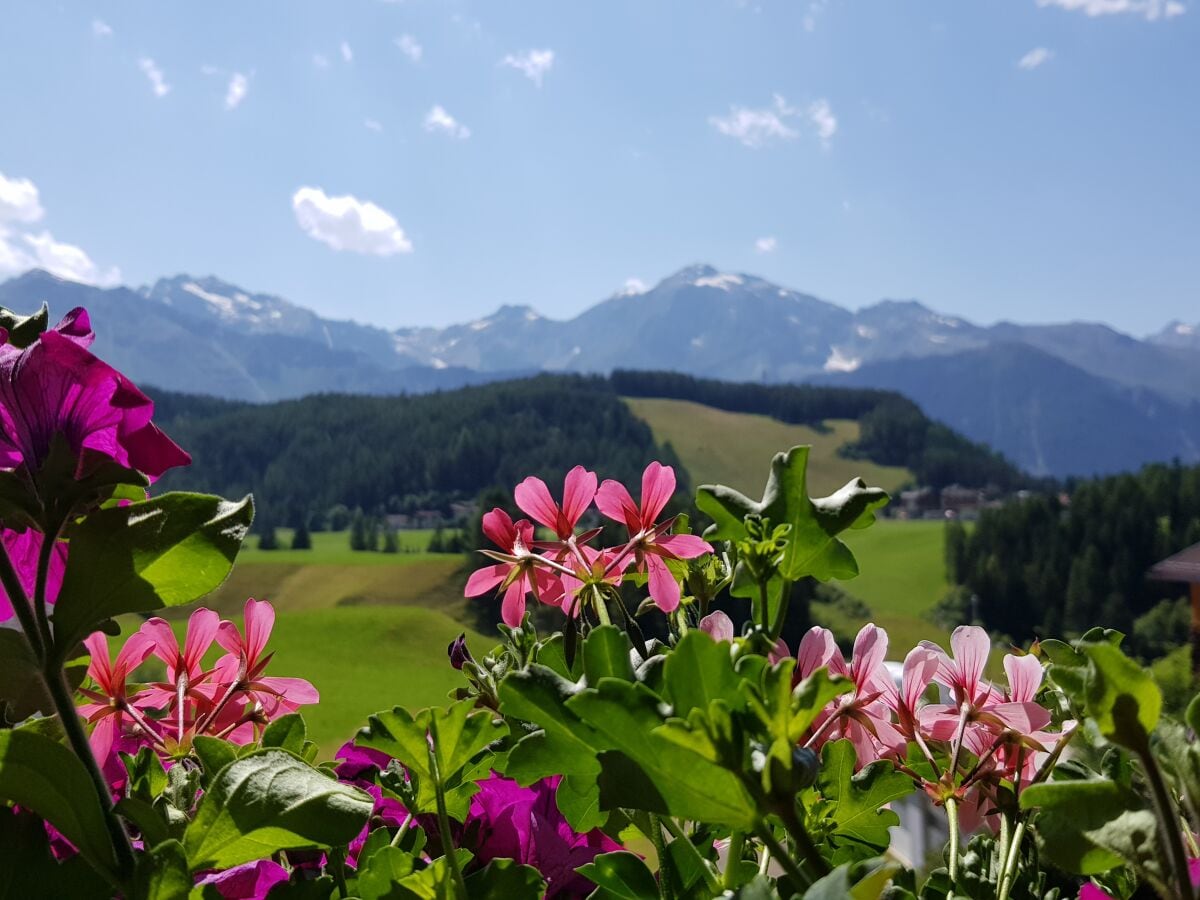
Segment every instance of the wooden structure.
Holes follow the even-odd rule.
[[[1200,677],[1200,542],[1183,550],[1155,564],[1147,573],[1147,577],[1159,581],[1179,583],[1187,583],[1190,587],[1191,611],[1191,625],[1190,634],[1193,675]]]

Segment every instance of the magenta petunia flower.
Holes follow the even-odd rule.
[[[109,460],[139,471],[153,480],[172,467],[189,464],[191,458],[152,423],[153,402],[121,374],[88,351],[92,335],[86,312],[78,308],[23,350],[7,343],[7,334],[0,345],[0,469],[14,469],[23,465],[35,471],[45,462],[56,435],[61,435],[77,458],[75,477],[83,477],[98,462]]]
[[[598,829],[582,834],[574,831],[558,809],[555,794],[560,777],[546,779],[526,788],[493,772],[488,779],[478,782],[481,790],[472,800],[467,826],[476,825],[476,859],[484,864],[498,858],[510,858],[537,869],[547,881],[546,897],[585,895],[594,887],[588,880],[576,872],[576,868],[591,862],[598,854],[619,851],[621,846]]]
[[[197,888],[211,886],[225,900],[264,900],[274,886],[287,881],[290,876],[286,868],[271,860],[264,859],[248,863],[217,873],[210,874],[197,881]]]
[[[38,562],[44,537],[40,532],[31,529],[21,532],[2,528],[0,532],[0,541],[10,557],[19,580],[28,598],[32,600],[34,594]],[[57,598],[65,573],[68,545],[61,541],[56,543],[49,567],[46,588],[46,602],[52,605]],[[0,585],[0,623],[9,620],[14,614],[11,601],[4,588]]]

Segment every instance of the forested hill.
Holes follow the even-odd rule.
[[[727,410],[763,413],[787,422],[817,425],[830,418],[861,421],[861,440],[847,451],[861,458],[911,468],[923,483],[993,484],[1006,489],[1020,483],[1023,476],[1000,458],[926,419],[914,405],[888,392],[818,387],[767,387],[727,384],[659,373],[623,372],[611,376],[548,375],[415,396],[320,395],[266,404],[251,404],[151,390],[157,404],[156,422],[193,455],[193,466],[168,474],[161,487],[213,491],[230,497],[252,491],[271,525],[292,525],[339,504],[372,512],[412,512],[422,509],[446,510],[455,500],[472,500],[488,488],[509,488],[533,472],[555,485],[572,465],[581,464],[635,486],[649,459],[668,461],[679,470],[681,491],[690,491],[689,478],[670,446],[656,446],[651,429],[622,402],[622,396],[657,396],[694,400]]]
[[[804,385],[737,383],[698,378],[673,372],[634,371],[618,370],[609,379],[619,394],[635,397],[657,397],[692,401],[731,412],[761,414],[791,424],[818,426],[830,419],[852,419],[860,422],[860,439],[845,451],[848,456],[911,470],[919,484],[939,488],[955,483],[973,486],[993,486],[1005,492],[1036,485],[1031,478],[984,444],[974,443],[943,424],[929,419],[915,403],[896,393],[885,390]]]
[[[1076,635],[1098,623],[1140,636],[1134,621],[1164,599],[1182,595],[1184,588],[1147,580],[1146,572],[1154,563],[1200,540],[1200,467],[1151,465],[1139,472],[1078,483],[1068,499],[1038,494],[983,513],[971,531],[951,525],[947,533],[947,563],[951,579],[979,598],[977,613],[989,629],[1022,641],[1035,636]]]

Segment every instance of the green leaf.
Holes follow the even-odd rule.
[[[261,742],[262,747],[276,747],[287,750],[303,758],[304,746],[307,739],[307,730],[303,717],[298,713],[291,713],[274,720],[264,730]]]
[[[224,767],[237,759],[238,755],[234,746],[225,740],[205,735],[197,735],[193,741],[193,749],[203,768],[203,782],[206,786]]]
[[[1111,643],[1086,644],[1081,648],[1091,662],[1087,685],[1088,711],[1102,734],[1110,740],[1138,753],[1148,753],[1150,734],[1158,723],[1162,706],[1162,694],[1149,671],[1140,666]]]
[[[603,754],[600,761],[607,777],[601,784],[602,809],[612,805],[604,803],[606,784],[612,799],[622,798],[618,805],[658,812],[667,812],[678,817],[749,829],[755,823],[756,805],[737,775],[716,765],[657,731],[665,722],[660,698],[642,685],[604,678],[596,689],[582,692],[567,700],[567,706],[641,770],[644,777],[635,783],[636,775],[621,764],[619,757]],[[635,795],[644,791],[644,802],[663,801],[666,810],[639,804]]]
[[[1185,717],[1185,722],[1194,734],[1200,735],[1200,695],[1197,695],[1189,704],[1186,710]]]
[[[414,860],[412,855],[394,847],[385,846],[372,855],[359,870],[357,895],[363,900],[388,900],[412,895],[398,886],[399,882],[414,872]]]
[[[0,730],[0,800],[6,800],[33,811],[51,823],[75,846],[90,865],[115,883],[115,861],[104,815],[90,777],[82,762],[67,748],[34,732],[22,730]]]
[[[283,750],[265,748],[233,762],[220,771],[201,800],[195,818],[186,830],[184,844],[192,870],[227,868],[271,855],[280,850],[344,845],[354,838],[366,823],[373,809],[373,798],[358,789],[345,785]]]
[[[889,846],[888,828],[899,824],[899,817],[885,805],[908,795],[914,791],[911,779],[895,770],[891,762],[881,761],[871,763],[855,775],[856,753],[853,745],[848,739],[827,742],[822,749],[822,760],[816,783],[816,790],[830,804],[827,814],[836,824],[828,840],[835,849],[849,842],[854,842],[881,852]]]
[[[472,874],[465,879],[468,896],[473,900],[536,900],[542,897],[547,884],[538,870],[530,866],[519,864],[514,859],[495,859],[481,870]]]
[[[20,722],[37,711],[53,712],[54,707],[40,675],[38,666],[24,634],[14,629],[0,628],[0,699],[7,707],[6,713],[11,723]]]
[[[16,348],[23,349],[31,345],[48,327],[49,308],[47,303],[43,302],[41,308],[36,312],[27,316],[23,316],[5,308],[0,307],[0,328],[5,329],[8,333],[7,343]]]
[[[487,710],[476,709],[472,700],[462,700],[444,709],[436,708],[421,710],[414,716],[402,707],[369,716],[367,728],[361,729],[355,743],[388,753],[424,779],[432,780],[427,735],[436,730],[434,754],[442,781],[447,783],[477,754],[489,744],[507,735],[507,725]]]
[[[579,867],[575,870],[595,884],[596,888],[589,896],[589,900],[642,900],[658,897],[658,886],[653,874],[640,857],[626,850],[598,855],[589,863]]]
[[[733,710],[740,710],[745,704],[745,698],[741,691],[742,680],[735,671],[731,653],[732,645],[727,642],[718,643],[707,634],[698,630],[690,630],[667,658],[664,668],[664,681],[666,693],[674,708],[674,715],[685,719],[693,709],[707,710],[711,700],[722,700]]]
[[[42,819],[31,813],[0,808],[0,900],[27,900],[40,897],[79,900],[110,900],[113,888],[77,855],[58,864],[52,855]]]
[[[171,840],[154,847],[150,852],[139,855],[135,878],[135,890],[133,896],[140,900],[187,900],[193,888],[193,880],[188,871],[187,860],[183,847],[178,841]]]
[[[613,625],[605,625],[593,629],[584,641],[583,654],[584,671],[588,684],[593,685],[603,677],[614,677],[629,681],[634,681],[634,673],[630,658],[630,645],[627,637],[620,629]]]
[[[900,866],[896,863],[877,858],[859,863],[841,866],[812,885],[804,895],[805,900],[880,900]]]
[[[218,587],[228,575],[253,518],[253,504],[249,495],[236,504],[214,496],[176,492],[138,503],[93,512],[69,532],[71,552],[54,613],[55,629],[64,645],[84,637],[102,620],[128,612],[144,612],[190,603]]]
[[[707,539],[735,541],[746,537],[744,520],[747,515],[763,516],[774,526],[791,525],[779,573],[792,582],[809,575],[823,581],[852,578],[858,574],[858,566],[851,551],[838,537],[844,530],[865,528],[875,520],[875,511],[888,502],[888,494],[883,489],[867,487],[863,479],[854,479],[833,495],[815,500],[807,496],[806,469],[810,446],[798,446],[774,457],[762,499],[756,502],[729,487],[718,485],[703,485],[698,489],[696,505],[715,522],[705,533]]]
[[[172,838],[168,824],[152,803],[135,797],[124,797],[116,805],[117,812],[132,823],[140,833],[146,847],[153,847]]]
[[[1062,868],[1079,875],[1099,874],[1127,862],[1161,883],[1165,869],[1158,851],[1157,818],[1133,790],[1108,780],[1088,779],[1044,783],[1028,787],[1021,793],[1020,804],[1023,809],[1040,809],[1036,823],[1043,854]]]

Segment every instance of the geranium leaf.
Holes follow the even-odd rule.
[[[393,897],[403,897],[396,884],[414,872],[414,858],[411,854],[394,847],[384,846],[370,856],[360,868],[357,880],[357,895],[363,900],[388,900]]]
[[[104,817],[91,780],[81,761],[66,747],[29,730],[0,730],[0,800],[9,801],[34,812],[54,825],[78,850],[91,866],[115,883],[115,861]]]
[[[342,783],[281,749],[263,749],[232,762],[219,772],[203,796],[195,817],[186,830],[184,844],[192,871],[230,867],[269,856],[281,850],[344,845],[354,838],[366,823],[373,808],[373,799],[362,791]]]
[[[1150,734],[1158,723],[1162,706],[1162,694],[1152,675],[1127,656],[1117,647],[1108,643],[1084,644],[1081,648],[1091,662],[1087,680],[1087,707],[1100,731],[1106,738],[1138,753],[1148,752]]]
[[[664,664],[664,682],[666,693],[674,708],[674,715],[685,719],[693,709],[707,710],[711,700],[723,700],[732,710],[738,710],[745,706],[745,698],[741,691],[742,680],[735,671],[730,651],[732,646],[729,642],[716,642],[707,634],[698,630],[690,630],[679,642]]]
[[[436,731],[434,751],[442,783],[448,783],[475,756],[489,744],[507,734],[507,724],[494,718],[491,712],[475,708],[473,700],[462,700],[444,709],[423,709],[414,716],[402,707],[372,715],[355,740],[359,745],[383,751],[418,773],[422,779],[433,781],[430,767],[428,735]]]
[[[542,897],[547,884],[538,870],[530,866],[520,864],[511,859],[495,859],[484,868],[470,875],[465,880],[468,896],[474,900],[537,900]]]
[[[585,675],[589,684],[595,684],[601,677],[616,677],[628,681],[634,681],[634,673],[630,658],[630,646],[628,638],[620,629],[613,625],[605,625],[593,629],[588,635],[583,645],[583,662]]]
[[[597,855],[591,862],[575,870],[595,884],[596,888],[589,896],[589,900],[645,900],[659,895],[656,879],[643,860],[635,854],[625,851]]]
[[[248,496],[236,504],[208,494],[169,493],[148,501],[95,511],[70,531],[70,551],[66,571],[53,616],[56,633],[64,647],[87,635],[101,621],[127,612],[143,612],[190,603],[219,586],[227,577],[253,518],[253,502]]]
[[[857,756],[853,744],[847,739],[828,742],[822,749],[820,768],[815,786],[817,791],[829,804],[827,814],[835,824],[828,841],[835,850],[852,842],[882,853],[889,845],[888,828],[900,823],[896,813],[883,807],[913,792],[914,788],[910,778],[896,771],[890,761],[873,762],[855,774]]]
[[[858,574],[858,566],[851,551],[838,537],[844,530],[865,528],[875,520],[875,512],[889,501],[888,493],[879,488],[868,487],[862,479],[853,479],[833,495],[815,500],[807,495],[806,468],[810,447],[798,446],[774,457],[762,499],[755,501],[723,485],[703,485],[698,489],[696,503],[714,522],[705,532],[706,539],[735,541],[746,537],[745,518],[749,514],[768,519],[772,526],[791,525],[779,570],[781,576],[792,582],[809,575],[822,581],[852,578]],[[744,595],[754,586],[735,576],[735,594]]]

